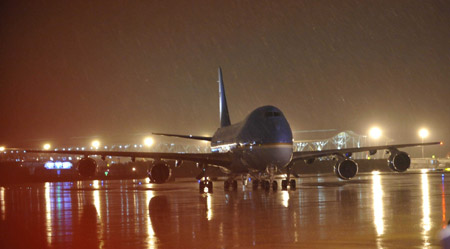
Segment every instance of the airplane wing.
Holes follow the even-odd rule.
[[[306,151],[294,152],[292,161],[311,159],[316,158],[335,155],[343,155],[351,153],[364,152],[368,151],[372,154],[375,154],[379,150],[395,150],[398,148],[411,147],[420,146],[435,145],[442,144],[442,142],[431,142],[429,143],[425,143],[403,144],[389,145],[377,146],[367,147],[353,148],[337,149],[317,151]]]
[[[176,137],[190,139],[206,141],[211,141],[212,139],[212,137],[199,136],[187,135],[172,134],[164,133],[151,133],[155,135],[165,136]]]
[[[164,159],[173,160],[183,160],[225,167],[230,165],[232,161],[232,155],[229,153],[173,153],[151,152],[136,152],[114,151],[67,151],[42,150],[26,149],[13,149],[11,148],[7,150],[19,150],[25,153],[42,153],[49,154],[72,155],[81,155],[86,157],[90,155],[98,155],[102,157],[111,156],[130,157],[134,160],[136,158],[152,158],[156,160]],[[315,151],[306,151],[294,152],[291,163],[300,160],[305,160],[328,156],[339,155],[345,156],[347,154],[369,151],[371,154],[375,154],[379,150],[389,150],[394,151],[399,148],[420,146],[435,145],[442,144],[442,142],[432,142],[428,143],[400,144],[393,145],[373,146],[369,147],[351,148],[327,150]]]
[[[23,149],[7,149],[10,150],[19,150],[25,153],[35,153],[69,155],[80,155],[84,156],[95,155],[101,156],[103,158],[107,156],[111,156],[130,157],[134,160],[136,158],[152,158],[156,160],[164,159],[175,160],[182,160],[208,164],[212,165],[223,166],[227,166],[231,164],[232,159],[230,153],[172,153],[150,152],[136,152],[114,151],[78,151],[80,150],[72,151],[67,150],[63,151],[45,150]]]

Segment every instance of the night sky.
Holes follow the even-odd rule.
[[[89,144],[94,137],[110,143],[141,143],[143,135],[158,132],[204,135],[212,135],[219,125],[217,68],[222,67],[232,123],[238,122],[256,107],[269,104],[279,107],[287,117],[293,130],[336,129],[366,134],[371,126],[377,125],[396,143],[421,142],[417,134],[419,128],[427,127],[431,134],[425,141],[450,141],[450,1],[401,0],[375,1],[172,1],[0,1],[0,144],[9,147],[40,147],[43,142],[50,142],[55,146]],[[438,156],[445,156],[450,150],[450,145],[433,148]],[[302,139],[301,132],[295,139]]]

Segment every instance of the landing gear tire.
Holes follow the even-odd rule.
[[[232,187],[233,191],[236,191],[237,189],[237,182],[238,181],[234,180],[232,182]]]
[[[200,181],[199,186],[199,191],[200,193],[204,193],[204,190],[205,186],[203,181]]]
[[[273,191],[277,191],[278,187],[278,185],[276,181],[273,181],[272,183],[272,187]]]
[[[252,189],[254,190],[258,189],[259,183],[260,183],[259,180],[256,179],[252,181]]]
[[[213,182],[211,181],[209,181],[207,185],[206,183],[206,187],[208,188],[208,193],[213,193]]]
[[[282,180],[281,184],[282,190],[287,190],[288,182],[287,180]]]
[[[230,186],[230,182],[228,181],[224,181],[224,190],[227,191],[229,190]]]
[[[270,189],[270,182],[265,180],[261,183],[263,184],[261,185],[264,190],[269,191]]]
[[[296,182],[293,178],[293,180],[290,180],[290,188],[291,190],[295,190],[296,188]]]

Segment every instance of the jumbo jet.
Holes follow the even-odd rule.
[[[286,172],[286,177],[281,182],[281,190],[296,189],[296,180],[291,178],[291,171],[295,161],[302,160],[310,164],[317,158],[331,156],[337,159],[334,168],[336,176],[344,180],[350,180],[358,173],[358,165],[351,157],[352,153],[361,152],[369,152],[371,156],[379,150],[386,150],[390,155],[387,161],[388,167],[394,172],[405,172],[410,166],[411,161],[408,153],[399,150],[399,148],[440,144],[440,142],[404,144],[314,151],[306,151],[294,152],[292,131],[288,122],[281,110],[274,106],[263,106],[253,110],[242,122],[231,124],[226,98],[221,68],[219,68],[218,73],[220,120],[220,126],[212,137],[158,133],[153,134],[182,138],[209,141],[211,146],[211,153],[171,153],[149,152],[101,151],[66,151],[24,150],[28,153],[49,153],[81,155],[84,157],[79,160],[77,167],[80,175],[88,177],[94,176],[97,166],[96,161],[88,156],[93,155],[99,155],[104,160],[108,156],[131,157],[133,162],[137,158],[152,158],[153,162],[148,172],[149,179],[155,183],[164,183],[170,178],[172,169],[169,165],[169,161],[175,161],[175,167],[181,166],[183,161],[195,162],[202,171],[198,177],[200,193],[213,191],[213,183],[209,178],[207,168],[212,167],[218,167],[229,176],[224,182],[224,190],[237,190],[237,180],[240,176],[244,179],[250,177],[254,189],[261,188],[267,190],[277,190],[278,184],[273,177],[280,171]],[[243,180],[243,184],[248,183]]]

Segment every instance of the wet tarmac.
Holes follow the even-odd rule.
[[[298,181],[298,188],[294,191],[274,191],[253,190],[249,187],[241,187],[235,192],[225,192],[221,181],[214,182],[214,194],[198,194],[198,184],[189,178],[161,185],[148,184],[146,179],[41,183],[11,185],[0,187],[0,248],[223,248],[381,248],[440,248],[438,234],[448,219],[450,199],[450,174],[423,172],[402,174],[361,174],[350,182],[340,181],[333,175],[301,177]]]

